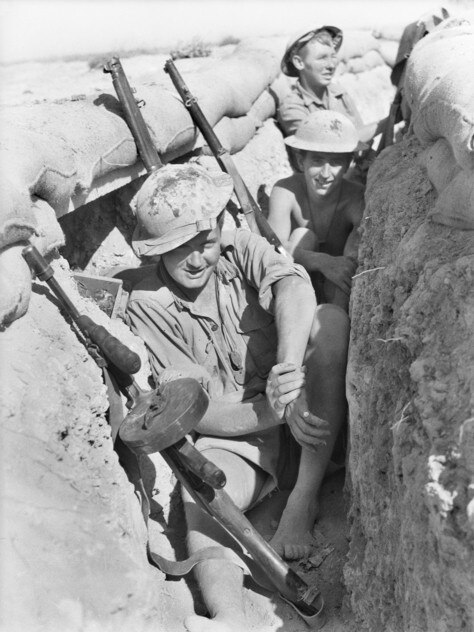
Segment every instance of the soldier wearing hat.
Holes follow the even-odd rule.
[[[132,330],[146,342],[154,378],[161,383],[184,376],[197,378],[210,397],[209,408],[197,428],[195,446],[227,474],[226,491],[240,508],[246,511],[277,485],[293,488],[272,543],[279,553],[292,557],[304,553],[298,545],[313,525],[318,505],[317,496],[339,430],[346,416],[345,373],[349,319],[342,309],[331,305],[316,306],[314,291],[304,268],[276,252],[265,239],[241,228],[230,233],[222,232],[223,212],[232,192],[232,180],[225,174],[214,175],[195,165],[168,165],[148,177],[137,197],[137,225],[132,244],[138,255],[157,258],[156,268],[131,292],[127,315]],[[212,620],[194,615],[184,622],[188,630],[215,630],[219,632],[245,632],[250,628],[245,618],[242,588],[243,570],[226,559],[201,560],[194,570]],[[210,546],[233,547],[232,538],[183,491],[188,531],[189,554]],[[292,460],[289,447],[293,440],[297,461]]]
[[[298,78],[292,85],[290,94],[283,99],[278,110],[278,121],[285,135],[294,134],[300,124],[308,114],[322,109],[338,111],[346,115],[355,123],[356,127],[362,127],[362,120],[353,101],[346,92],[333,82],[334,75],[338,64],[338,52],[342,44],[343,34],[341,30],[334,26],[321,26],[290,38],[281,63],[281,70],[286,76]]]
[[[294,135],[286,138],[285,143],[297,152],[296,158],[301,171],[276,183],[270,197],[268,221],[296,262],[300,263],[311,275],[319,303],[331,302],[347,310],[352,278],[356,268],[358,245],[358,230],[364,207],[364,194],[362,186],[344,178],[354,153],[363,148],[354,125],[347,117],[340,113],[327,110],[321,110],[309,114]]]

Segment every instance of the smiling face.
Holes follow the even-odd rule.
[[[338,56],[332,45],[321,43],[313,40],[301,48],[298,52],[292,59],[293,64],[299,73],[300,80],[315,88],[319,87],[322,88],[327,87],[331,82],[335,73],[338,63]]]
[[[216,267],[220,253],[220,241],[221,233],[220,224],[212,230],[200,232],[193,238],[184,244],[160,256],[167,271],[176,283],[185,290],[199,291],[205,287]]]
[[[326,196],[335,189],[340,183],[350,164],[352,154],[342,153],[334,153],[312,152],[307,151],[303,153],[300,160],[308,189],[312,191],[319,196]]]

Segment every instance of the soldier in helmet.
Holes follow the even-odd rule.
[[[270,197],[268,221],[296,262],[301,264],[311,274],[319,303],[331,302],[347,310],[352,278],[357,264],[358,230],[364,207],[364,194],[363,187],[344,178],[355,151],[361,148],[357,132],[352,122],[340,112],[321,110],[309,115],[293,135],[284,139],[287,145],[297,151],[296,157],[301,171],[279,181],[275,184]]]
[[[323,109],[338,111],[349,117],[357,127],[362,127],[362,120],[356,107],[349,95],[339,86],[332,81],[338,64],[338,52],[342,44],[343,34],[339,28],[332,26],[321,26],[304,33],[291,37],[281,63],[281,70],[286,76],[298,78],[292,85],[290,94],[283,99],[278,110],[278,121],[285,135],[294,134],[301,123],[310,113]]]
[[[197,427],[196,447],[227,474],[226,492],[244,512],[277,486],[292,489],[272,543],[278,552],[293,557],[304,553],[298,545],[313,526],[318,507],[318,493],[337,435],[346,415],[345,373],[349,319],[343,310],[333,305],[316,306],[314,291],[304,268],[276,252],[265,239],[241,228],[230,233],[222,232],[223,212],[232,192],[232,179],[225,174],[213,175],[194,165],[169,165],[150,175],[137,196],[137,227],[132,243],[137,254],[158,258],[155,269],[132,292],[128,308],[129,324],[146,343],[155,380],[163,382],[181,377],[197,378],[210,397],[209,408]],[[189,631],[245,632],[250,628],[245,619],[242,588],[243,570],[226,559],[201,560],[194,570],[212,620],[193,615],[184,622]],[[183,491],[188,531],[188,547],[191,554],[209,546],[233,547],[232,538]],[[292,436],[298,455],[295,462],[289,449]]]

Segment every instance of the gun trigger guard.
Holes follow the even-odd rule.
[[[145,106],[146,104],[145,100],[143,99],[138,99],[140,100],[136,100],[137,106],[140,107],[140,108]]]
[[[190,108],[192,105],[197,103],[197,98],[193,96],[192,96],[185,101],[184,104],[186,108]]]

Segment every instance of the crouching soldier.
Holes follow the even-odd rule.
[[[182,377],[196,377],[210,396],[209,408],[197,427],[196,447],[226,473],[226,491],[241,510],[246,511],[277,486],[290,485],[292,490],[271,545],[281,554],[300,555],[298,544],[312,528],[318,511],[318,494],[337,435],[346,415],[345,372],[349,320],[343,310],[331,305],[316,306],[314,292],[305,269],[279,254],[261,237],[241,228],[228,234],[222,232],[223,212],[232,192],[232,180],[225,174],[213,175],[194,165],[169,165],[148,177],[137,197],[137,228],[132,242],[137,254],[160,258],[153,272],[136,287],[129,300],[128,317],[132,328],[146,343],[155,380],[163,382]],[[185,621],[187,630],[248,631],[243,604],[243,570],[226,559],[201,560],[195,571],[211,620],[194,615]],[[183,491],[190,554],[208,546],[235,546],[226,532]],[[289,438],[293,436],[299,453],[293,480]]]
[[[341,113],[322,110],[310,114],[293,135],[285,139],[286,144],[297,151],[296,157],[301,171],[279,181],[275,184],[270,197],[268,221],[288,251],[293,255],[295,262],[300,263],[311,275],[319,304],[327,302],[338,305],[347,311],[352,277],[356,269],[359,243],[358,229],[364,209],[364,188],[359,184],[346,180],[344,176],[350,165],[354,152],[360,148],[358,134],[352,122]]]

